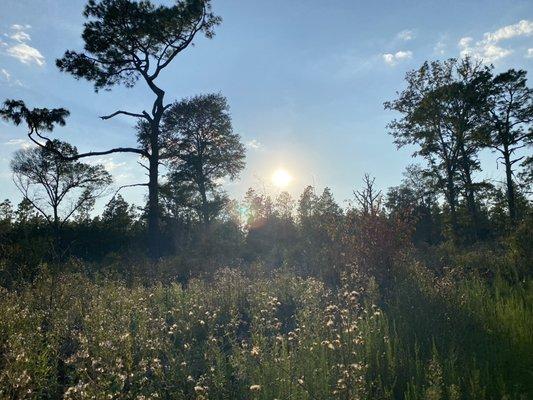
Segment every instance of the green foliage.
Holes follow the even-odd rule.
[[[30,135],[36,133],[47,131],[52,131],[56,125],[63,126],[66,124],[66,118],[70,115],[69,111],[63,108],[54,109],[40,108],[28,109],[22,100],[6,100],[0,110],[0,117],[5,120],[13,123],[17,126],[24,122],[27,126]]]
[[[226,98],[219,94],[207,94],[176,102],[166,110],[163,120],[163,129],[166,154],[170,168],[168,190],[172,198],[176,197],[175,191],[183,197],[179,199],[183,205],[196,211],[206,225],[217,216],[227,200],[224,195],[220,193],[220,181],[226,178],[235,179],[244,167],[245,150],[239,135],[233,132],[229,108]]]
[[[109,88],[114,85],[121,84],[132,87],[140,77],[149,77],[151,81],[157,77],[163,68],[170,63],[175,56],[189,45],[197,33],[201,32],[211,38],[214,34],[213,28],[220,23],[221,19],[210,12],[210,0],[198,0],[176,1],[173,6],[156,5],[150,1],[110,0],[88,0],[83,16],[89,20],[84,25],[82,37],[85,43],[85,52],[67,51],[63,58],[57,60],[56,64],[60,70],[70,73],[78,79],[82,78],[93,82],[96,90]],[[151,64],[154,71],[149,71]]]
[[[112,181],[111,175],[106,171],[102,165],[91,165],[77,161],[67,161],[63,157],[76,157],[77,149],[69,144],[58,140],[53,140],[50,145],[55,151],[39,146],[32,148],[19,150],[15,154],[11,163],[11,168],[15,176],[14,182],[26,201],[52,225],[58,230],[80,208],[101,195]]]
[[[379,289],[372,280],[354,271],[343,277],[338,290],[332,290],[316,279],[297,277],[287,272],[270,274],[255,269],[249,277],[235,270],[220,270],[211,280],[191,280],[186,289],[177,284],[145,286],[135,284],[127,285],[101,277],[91,280],[79,274],[56,276],[44,274],[33,285],[18,292],[3,291],[0,297],[0,394],[8,398],[154,398],[183,399],[196,398],[269,399],[290,397],[296,399],[394,399],[434,399],[525,398],[531,394],[528,372],[533,343],[529,334],[533,321],[530,285],[510,286],[500,279],[490,286],[478,279],[465,278],[456,285],[448,285],[448,277],[437,279],[416,264],[396,282],[397,290],[380,308],[376,304]]]

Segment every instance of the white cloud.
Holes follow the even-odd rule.
[[[526,56],[524,57],[529,58],[533,58],[533,48],[529,48],[527,51]]]
[[[9,71],[3,68],[0,68],[0,82],[4,82],[10,85],[11,86],[24,86],[20,80],[16,79],[14,79]]]
[[[513,53],[512,49],[502,47],[499,42],[522,36],[529,36],[533,35],[533,21],[522,20],[515,24],[502,27],[493,32],[488,32],[484,34],[484,40],[476,41],[471,37],[464,37],[460,39],[458,45],[460,49],[460,53],[462,57],[469,56],[489,62],[493,62],[508,56]]]
[[[5,80],[9,82],[11,77],[11,75],[7,70],[2,68],[1,70],[0,68],[0,74],[3,76]]]
[[[130,184],[134,177],[135,178],[132,174],[128,173],[121,173],[123,174],[114,175],[114,177],[115,183],[120,184]]]
[[[255,139],[254,139],[247,141],[245,144],[247,148],[256,150],[257,149],[258,149],[263,146],[262,145],[260,142]]]
[[[11,27],[12,30],[19,30],[30,29],[31,27],[31,25],[25,24],[27,25],[13,24]]]
[[[0,47],[6,47],[6,53],[12,57],[17,59],[24,64],[35,64],[39,66],[44,66],[46,60],[39,50],[27,44],[27,42],[31,40],[31,36],[24,30],[32,27],[29,25],[25,25],[15,24],[10,27],[15,32],[3,35],[9,38],[16,43],[10,44],[0,41]]]
[[[96,165],[100,164],[104,166],[104,167],[108,172],[112,172],[126,165],[126,162],[115,162],[113,158],[111,157],[103,157],[105,158],[92,159],[87,162],[92,165]]]
[[[404,41],[408,41],[414,39],[415,35],[413,30],[407,30],[407,29],[399,32],[396,36],[399,39]]]
[[[44,56],[35,48],[30,46],[25,43],[20,43],[15,45],[11,46],[7,49],[7,53],[12,57],[16,58],[21,62],[25,64],[30,64],[34,63],[39,66],[44,66],[45,62]]]
[[[23,149],[27,149],[34,146],[34,145],[31,141],[24,139],[11,139],[6,142],[4,142],[4,145],[18,147]]]
[[[435,45],[433,51],[434,49],[434,53],[441,55],[442,55],[445,53],[446,49],[446,44],[442,41],[438,41]]]
[[[411,51],[407,50],[408,51],[399,51],[393,54],[394,53],[387,53],[382,55],[382,57],[385,63],[391,66],[395,66],[398,62],[406,60],[411,59],[413,54]]]
[[[443,55],[446,53],[447,49],[447,44],[449,41],[448,35],[446,34],[442,34],[436,44],[434,45],[433,50],[434,54],[439,55]]]
[[[489,32],[484,34],[485,40],[489,42],[498,42],[502,40],[507,40],[519,36],[531,36],[533,33],[533,21],[522,20],[517,23],[513,25],[509,25],[501,28],[491,33]]]
[[[500,46],[495,43],[483,41],[478,42],[474,42],[473,38],[469,37],[464,37],[459,40],[460,56],[464,57],[468,56],[483,60],[487,62],[493,62],[511,54],[513,50],[506,49]]]
[[[16,32],[10,35],[9,37],[14,40],[18,42],[23,42],[32,40],[29,34],[23,31],[16,31]]]

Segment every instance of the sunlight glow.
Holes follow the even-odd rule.
[[[293,178],[285,169],[281,168],[279,168],[273,173],[272,178],[272,182],[276,187],[280,188],[284,188],[288,186],[289,185]]]

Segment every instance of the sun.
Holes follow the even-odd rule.
[[[289,185],[293,178],[285,169],[281,168],[279,168],[273,173],[272,178],[272,182],[276,187],[280,188],[284,188],[288,186]]]

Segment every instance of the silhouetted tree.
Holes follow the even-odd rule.
[[[119,193],[118,195],[113,197],[106,205],[103,212],[101,217],[101,221],[110,228],[124,230],[128,230],[132,225],[134,221],[134,214],[132,211],[130,206]]]
[[[299,256],[296,261],[304,271],[321,276],[330,281],[334,281],[342,262],[341,237],[343,226],[343,211],[336,202],[329,188],[325,188],[321,194],[317,196],[313,187],[308,185],[304,190],[299,200],[297,213],[298,217],[300,242]]]
[[[41,147],[45,147],[52,148],[52,142],[44,136],[45,132],[52,132],[56,125],[63,126],[66,124],[66,118],[70,115],[69,111],[63,108],[47,109],[49,108],[37,108],[29,109],[22,100],[6,100],[0,110],[0,117],[6,121],[11,122],[18,126],[25,122],[28,130],[28,136],[33,142]],[[44,143],[38,140],[40,139],[44,140]]]
[[[472,179],[473,172],[479,168],[477,154],[481,147],[480,140],[480,130],[482,126],[482,117],[487,108],[488,90],[490,78],[490,69],[467,58],[462,60],[450,59],[443,62],[424,63],[421,68],[407,73],[406,78],[408,87],[398,95],[398,99],[384,104],[386,109],[398,111],[403,114],[402,118],[393,120],[388,126],[398,148],[410,144],[418,145],[419,149],[413,154],[422,156],[427,160],[430,172],[437,180],[444,193],[449,206],[453,236],[457,237],[458,229],[457,210],[459,189],[463,188],[469,212],[477,235],[477,212],[475,192],[479,187]]]
[[[285,191],[283,191],[276,197],[274,205],[274,212],[280,219],[293,222],[294,220],[294,209],[295,205],[294,201],[289,193]]]
[[[523,162],[521,163],[522,169],[518,175],[519,183],[522,188],[525,194],[529,195],[533,194],[533,157],[531,156],[525,158]]]
[[[359,206],[362,213],[368,215],[375,215],[381,211],[381,201],[382,197],[381,190],[376,190],[374,186],[375,182],[375,178],[370,176],[369,174],[365,174],[363,178],[363,187],[360,191],[353,191],[355,199]]]
[[[93,210],[96,202],[96,198],[88,198],[86,202],[83,203],[73,215],[73,219],[79,224],[86,224],[90,223],[91,219],[91,213]]]
[[[170,179],[161,186],[161,202],[164,217],[174,222],[178,221],[183,222],[188,222],[198,218],[197,190],[192,183]]]
[[[436,196],[434,188],[434,184],[431,180],[419,166],[415,165],[410,165],[404,173],[405,177],[399,186],[389,188],[386,195],[386,199],[384,204],[388,212],[389,218],[394,222],[402,222],[407,223],[412,230],[412,242],[417,243],[424,242],[430,244],[437,244],[441,239],[441,228],[440,224],[441,212]]]
[[[38,221],[41,219],[38,214],[36,210],[28,199],[23,197],[17,206],[17,210],[15,212],[15,221],[17,225],[22,226],[29,224],[31,222]]]
[[[200,199],[199,213],[204,223],[208,224],[212,217],[218,213],[223,205],[223,197],[217,191],[221,180],[225,178],[233,180],[244,167],[245,148],[240,141],[239,135],[233,132],[228,104],[225,98],[218,94],[209,94],[192,97],[173,104],[166,112],[164,118],[164,130],[168,143],[168,148],[171,173],[168,180],[194,184]]]
[[[456,136],[460,154],[458,159],[461,182],[468,211],[473,227],[473,232],[476,237],[480,234],[479,212],[476,197],[476,192],[483,188],[484,184],[475,183],[473,179],[473,172],[480,170],[478,154],[482,146],[480,142],[480,131],[483,124],[483,115],[488,108],[488,99],[491,75],[490,68],[469,58],[458,61],[453,61],[446,73],[450,74],[449,81],[435,90],[441,99],[441,111],[445,117],[447,126]]]
[[[164,111],[170,106],[164,102],[166,92],[155,83],[163,70],[184,50],[190,45],[197,34],[201,32],[208,38],[214,37],[213,28],[222,21],[211,12],[210,0],[178,0],[171,6],[158,5],[148,0],[139,1],[127,0],[88,0],[83,14],[88,20],[84,25],[82,36],[84,43],[84,52],[67,51],[56,63],[60,70],[70,73],[77,79],[85,79],[94,83],[95,92],[101,89],[108,90],[115,85],[134,86],[138,80],[143,80],[154,94],[155,98],[150,111],[134,112],[119,110],[101,118],[108,119],[118,115],[126,115],[146,122],[149,127],[149,132],[146,143],[141,143],[139,147],[119,147],[103,151],[94,151],[76,154],[75,159],[84,157],[116,153],[134,153],[148,159],[148,205],[147,209],[149,246],[150,254],[157,257],[159,241],[159,167],[161,159],[161,145],[160,124]],[[44,142],[32,139],[41,146],[45,146],[49,141],[46,137],[38,136]]]
[[[314,212],[316,201],[317,203],[317,197],[313,186],[307,186],[304,190],[302,194],[299,199],[297,210],[298,221],[301,226],[304,226],[310,223],[310,220]]]
[[[14,213],[12,205],[9,199],[5,199],[4,201],[0,203],[0,250],[3,250],[4,245],[7,241],[8,234],[11,230],[13,225]]]
[[[14,214],[13,208],[10,200],[9,199],[5,199],[4,201],[0,203],[0,223],[5,223],[10,224],[13,222]]]
[[[274,211],[274,208],[272,200],[269,196],[258,192],[252,188],[249,188],[246,193],[244,199],[244,205],[246,220],[245,225],[248,230],[253,229],[264,224],[267,219],[271,217]]]
[[[35,147],[17,151],[11,163],[11,167],[14,174],[14,182],[24,197],[46,220],[53,229],[56,239],[59,240],[61,228],[71,216],[85,204],[92,201],[103,193],[111,181],[111,177],[101,165],[90,165],[75,161],[67,161],[54,152],[45,147]],[[64,142],[55,139],[50,145],[68,157],[77,155],[76,148]]]
[[[516,151],[533,144],[533,129],[531,125],[533,121],[533,90],[527,86],[527,71],[511,69],[494,77],[491,83],[490,109],[486,115],[488,126],[487,145],[500,154],[502,163],[505,167],[506,181],[506,191],[509,215],[512,223],[516,222],[517,217],[516,194],[516,184],[514,178],[514,164],[525,158],[516,155]]]

